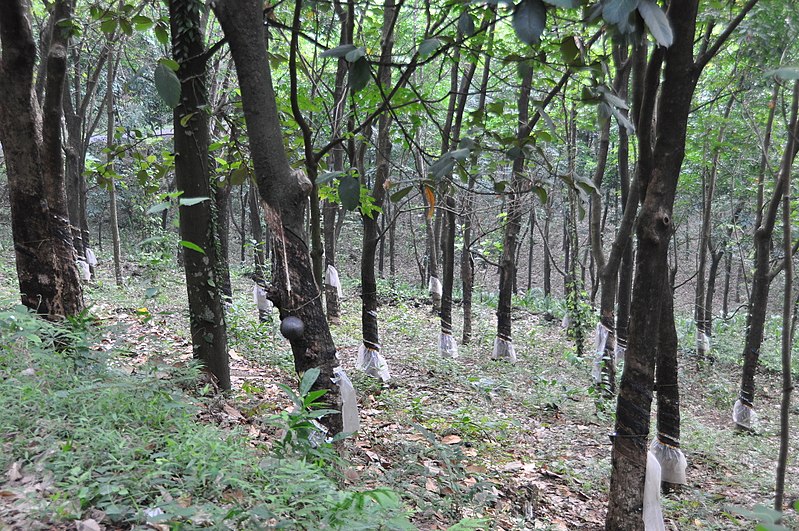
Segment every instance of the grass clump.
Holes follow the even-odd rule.
[[[398,496],[386,488],[357,493],[340,489],[325,463],[299,454],[266,455],[251,446],[241,430],[224,430],[210,424],[198,422],[198,415],[209,402],[181,391],[197,381],[197,368],[145,367],[132,376],[112,368],[91,347],[96,328],[91,319],[83,318],[56,325],[45,322],[20,307],[0,313],[0,431],[3,435],[0,467],[16,469],[46,486],[28,502],[47,521],[79,519],[99,509],[111,523],[130,525],[157,523],[176,529],[208,528],[262,529],[276,527],[292,529],[342,528],[354,529],[407,528]]]

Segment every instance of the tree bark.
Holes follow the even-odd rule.
[[[659,335],[662,307],[663,281],[667,273],[667,251],[673,227],[672,212],[677,183],[684,155],[687,123],[692,97],[701,68],[697,68],[692,57],[698,0],[675,0],[670,6],[668,12],[674,34],[674,42],[665,52],[656,48],[647,72],[641,112],[637,128],[640,157],[637,175],[642,203],[637,229],[638,249],[627,352],[618,398],[615,432],[613,439],[611,483],[606,527],[607,531],[643,530],[643,489],[647,457],[647,446],[657,344],[651,340]],[[658,94],[661,53],[666,60],[662,87]],[[649,110],[658,96],[658,119],[653,124]]]
[[[23,304],[40,314],[54,319],[83,311],[83,302],[70,229],[65,196],[61,136],[61,102],[66,63],[66,49],[68,38],[56,22],[50,48],[47,53],[48,67],[54,70],[47,74],[44,118],[35,95],[33,79],[36,51],[27,4],[18,0],[0,0],[0,37],[0,94],[0,139],[6,159],[17,275]],[[59,21],[71,17],[72,4],[67,1],[58,1],[55,15]]]
[[[320,376],[313,386],[317,389],[327,389],[325,399],[335,409],[341,410],[341,397],[338,387],[333,381],[338,363],[336,351],[322,307],[319,290],[314,278],[303,226],[305,204],[311,191],[311,183],[303,176],[291,171],[285,152],[269,62],[265,45],[265,34],[261,4],[254,0],[217,0],[214,10],[229,44],[237,71],[250,144],[259,191],[265,203],[266,216],[275,244],[272,288],[269,292],[270,298],[280,310],[281,317],[296,316],[304,323],[304,334],[291,340],[296,370],[301,373],[313,367],[320,368]],[[322,419],[331,432],[338,433],[343,429],[341,414],[335,414]]]
[[[363,233],[363,244],[361,260],[362,308],[362,323],[363,343],[365,348],[379,352],[381,347],[379,338],[377,285],[375,271],[375,262],[377,249],[381,236],[378,226],[379,213],[361,214]],[[390,136],[392,117],[391,112],[385,112],[378,117],[378,126],[375,155],[375,173],[372,194],[374,205],[381,209],[385,199],[385,184],[388,178],[392,146]],[[381,34],[381,58],[376,79],[383,90],[391,86],[391,71],[389,66],[393,52],[395,27],[398,19],[399,10],[393,0],[387,0],[383,7],[383,24]],[[361,174],[361,185],[367,185],[366,175]]]
[[[204,109],[207,104],[205,80],[206,62],[200,23],[201,2],[197,0],[170,0],[169,7],[172,38],[172,55],[180,66],[177,75],[181,82],[181,103],[173,110],[176,187],[182,193],[180,197],[180,232],[182,240],[202,249],[183,248],[194,359],[202,360],[203,365],[216,379],[220,388],[227,391],[231,387],[223,297],[224,282],[221,261],[224,257],[218,233],[218,220],[215,216],[215,195],[210,182],[208,149],[209,143],[209,128],[207,115]],[[183,204],[193,199],[200,201],[193,204]]]
[[[799,133],[799,122],[797,118],[797,107],[799,103],[799,87],[795,86],[791,107],[791,114],[786,143],[774,192],[766,212],[761,219],[761,224],[756,227],[754,239],[755,247],[755,263],[750,300],[748,310],[746,334],[743,356],[744,361],[739,399],[744,407],[752,408],[755,394],[754,380],[764,333],[769,290],[772,277],[769,271],[769,262],[775,224],[780,202],[790,176],[799,145],[796,138]],[[752,426],[745,426],[739,423],[744,429]],[[788,254],[785,260],[791,260]]]
[[[513,280],[515,273],[515,258],[516,240],[520,230],[521,218],[521,201],[523,196],[525,179],[523,175],[525,160],[524,156],[520,154],[513,162],[512,170],[513,176],[506,196],[507,202],[507,214],[503,240],[503,252],[500,260],[499,277],[499,296],[497,306],[497,339],[508,343],[512,342],[512,324],[511,315]],[[527,68],[523,74],[518,99],[517,138],[520,142],[526,140],[532,129],[529,116],[530,93],[532,88],[533,68]]]

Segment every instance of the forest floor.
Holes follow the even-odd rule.
[[[380,321],[383,351],[393,377],[386,385],[354,369],[359,344],[360,308],[356,287],[345,286],[341,324],[332,327],[341,360],[357,390],[361,415],[361,431],[340,443],[337,483],[342,489],[359,490],[387,487],[399,494],[414,526],[423,529],[584,529],[603,529],[607,503],[614,404],[601,399],[591,388],[591,353],[581,359],[557,320],[520,305],[514,309],[514,342],[519,361],[514,365],[490,359],[496,318],[488,301],[476,301],[473,341],[459,347],[458,359],[443,359],[438,352],[439,323],[423,294],[409,288],[397,289],[381,282]],[[772,503],[777,450],[780,389],[779,373],[763,370],[757,376],[759,427],[755,434],[736,432],[730,419],[741,368],[731,363],[699,364],[687,351],[681,351],[680,372],[682,447],[688,459],[688,486],[662,496],[667,529],[754,529],[756,524],[739,516],[742,510]],[[279,335],[276,320],[259,324],[248,279],[234,274],[236,293],[228,317],[234,392],[226,399],[202,399],[193,421],[213,425],[247,440],[247,445],[266,455],[274,449],[280,432],[264,418],[287,410],[291,405],[280,383],[297,388],[288,342]],[[191,356],[182,280],[175,273],[142,274],[137,270],[124,289],[116,289],[109,277],[87,287],[86,296],[100,332],[90,346],[91,351],[110,354],[109,365],[132,378],[149,367],[183,366]],[[1,434],[5,449],[12,453],[0,478],[0,529],[122,529],[108,514],[112,511],[85,503],[68,512],[63,499],[80,494],[56,489],[60,478],[32,466],[55,448],[40,447],[21,454],[13,433]],[[785,497],[792,501],[799,497],[799,465],[796,458],[799,435],[793,431]],[[14,274],[7,265],[0,274],[2,308],[13,306]],[[799,530],[799,520],[791,509],[784,524]],[[458,307],[453,322],[463,321]],[[160,524],[150,524],[152,529],[170,529]],[[799,409],[792,407],[794,422]]]

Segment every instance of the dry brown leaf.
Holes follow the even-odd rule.
[[[241,420],[245,418],[243,414],[233,407],[228,404],[224,404],[222,408],[225,413],[232,418],[237,420]]]
[[[23,463],[20,461],[16,461],[10,467],[6,474],[9,481],[18,481],[23,477],[22,472]]]
[[[485,474],[487,471],[486,467],[485,467],[481,465],[468,465],[465,467],[465,471],[469,473],[474,473]]]
[[[427,477],[425,487],[427,491],[435,493],[439,493],[439,488],[436,482],[433,478]]]
[[[505,464],[502,468],[502,470],[508,472],[508,471],[512,471],[519,470],[524,468],[524,464],[520,462],[516,461],[515,461]]]
[[[75,521],[76,527],[76,531],[102,531],[102,528],[98,522],[93,519],[89,519],[82,521]]]
[[[445,444],[451,445],[460,443],[463,440],[457,435],[451,434],[453,435],[448,435],[442,438],[442,443]]]

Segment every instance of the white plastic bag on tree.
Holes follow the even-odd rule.
[[[96,267],[98,263],[95,253],[91,249],[87,247],[86,249],[85,247],[85,255],[86,261],[90,267]]]
[[[620,363],[624,362],[626,351],[626,345],[617,339],[616,346],[615,344],[614,351],[615,365],[618,367]]]
[[[368,375],[386,382],[391,378],[387,363],[383,356],[375,349],[366,347],[363,343],[359,346],[358,356],[356,362],[356,368],[364,371]]]
[[[657,459],[652,452],[647,452],[647,460],[644,491],[643,506],[643,518],[645,531],[665,531],[665,527],[663,517],[660,499],[661,477],[661,468]]]
[[[710,352],[711,348],[711,340],[710,336],[701,331],[697,330],[696,337],[696,348],[698,356],[706,356]]]
[[[87,282],[91,280],[91,273],[89,264],[86,261],[78,259],[76,262],[80,277],[81,281]]]
[[[345,372],[341,367],[334,368],[334,378],[332,378],[333,383],[338,385],[342,401],[341,412],[342,416],[343,430],[346,433],[353,433],[359,430],[360,426],[356,392],[353,385]]]
[[[264,312],[269,312],[272,310],[273,306],[272,302],[267,298],[267,294],[265,289],[260,286],[256,284],[253,289],[253,299],[259,311]]]
[[[602,363],[609,334],[609,330],[599,321],[595,333],[595,356],[593,361],[592,376],[595,384],[600,384],[602,380]]]
[[[739,426],[748,430],[755,430],[757,423],[757,415],[752,406],[746,404],[739,398],[734,405],[732,417],[734,422]]]
[[[458,347],[455,339],[451,333],[443,332],[440,333],[439,344],[439,353],[442,357],[453,358],[453,359],[458,357]]]
[[[431,276],[429,280],[429,291],[431,295],[440,299],[443,295],[443,287],[441,281],[437,277]]]
[[[661,467],[661,481],[674,484],[683,485],[687,485],[686,473],[687,465],[687,461],[681,449],[675,446],[662,442],[658,436],[652,442],[650,446],[650,451],[657,459]]]
[[[341,286],[339,277],[337,269],[330,263],[327,267],[325,274],[325,284],[336,289],[338,297],[341,298],[343,297],[343,290]]]
[[[503,360],[512,363],[516,363],[517,358],[512,340],[503,338],[497,336],[494,341],[493,349],[491,358],[495,360]]]

